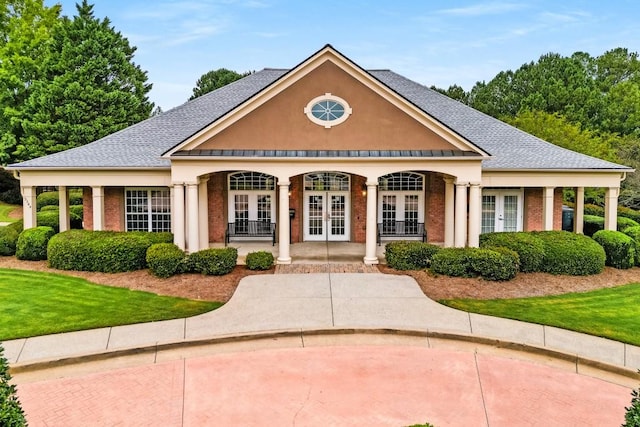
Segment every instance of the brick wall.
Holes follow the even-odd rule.
[[[111,231],[125,231],[125,220],[124,222],[125,210],[124,191],[123,187],[105,187],[104,192],[104,229]],[[93,202],[92,189],[89,187],[83,187],[83,228],[87,230],[93,230]]]
[[[523,225],[524,231],[538,231],[543,230],[543,188],[526,188],[524,192],[524,202]],[[562,226],[562,206],[563,188],[555,188],[554,192],[553,225],[553,230],[561,230]]]
[[[365,243],[366,239],[366,214],[367,196],[362,194],[364,188],[366,188],[366,177],[351,174],[351,241],[358,243]]]
[[[303,224],[302,220],[303,212],[303,175],[298,175],[290,178],[290,185],[289,190],[290,194],[289,201],[289,206],[291,209],[295,209],[295,217],[291,222],[291,243],[298,243],[303,241]]]
[[[437,243],[444,242],[445,218],[445,183],[442,176],[438,174],[430,173],[426,175],[425,217],[427,236],[429,242]]]
[[[228,220],[227,215],[228,211],[227,182],[227,172],[214,173],[210,175],[207,185],[208,199],[209,233],[209,242],[224,242],[225,233]]]
[[[93,230],[93,219],[92,215],[93,210],[92,197],[92,189],[88,187],[83,187],[83,228],[87,230]]]

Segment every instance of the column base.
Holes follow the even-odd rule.
[[[277,264],[283,264],[287,265],[292,263],[292,259],[291,257],[283,258],[278,257],[276,261]]]
[[[379,264],[379,259],[376,257],[366,257],[366,255],[363,259],[364,264],[369,265],[375,265]]]

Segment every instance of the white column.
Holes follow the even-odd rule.
[[[59,198],[59,231],[62,232],[66,231],[70,229],[69,199],[68,194],[68,190],[66,186],[58,186]]]
[[[190,253],[196,252],[200,249],[199,240],[199,221],[198,217],[199,213],[198,202],[198,184],[194,183],[189,183],[187,186],[187,192],[186,196],[187,202],[187,227],[188,231],[187,236],[187,251]]]
[[[574,227],[575,233],[583,234],[584,210],[584,187],[577,187],[575,193],[574,219]]]
[[[617,210],[618,202],[619,188],[615,187],[610,187],[606,189],[605,196],[605,222],[604,226],[605,230],[611,230],[615,231],[617,228]]]
[[[455,247],[465,247],[467,240],[467,183],[456,183],[455,206],[455,218],[454,243]]]
[[[553,230],[554,204],[554,187],[544,187],[543,190],[543,230],[548,231]]]
[[[174,184],[173,191],[172,222],[173,226],[172,230],[174,235],[174,242],[180,249],[184,250],[186,249],[185,240],[185,192],[183,184]]]
[[[104,187],[99,186],[92,187],[92,197],[93,205],[92,203],[93,217],[93,230],[96,231],[104,230]]]
[[[479,247],[479,241],[481,218],[481,193],[480,184],[474,184],[470,184],[469,195],[469,206],[468,245],[471,247]]]
[[[36,187],[30,186],[22,186],[21,189],[23,200],[23,228],[26,229],[33,228],[37,226],[37,216],[36,193]]]
[[[444,178],[445,184],[445,200],[444,223],[444,247],[454,247],[454,237],[455,233],[454,228],[455,219],[454,186],[454,182],[453,178],[447,178]]]
[[[365,252],[364,263],[368,265],[378,264],[379,262],[376,254],[377,234],[377,181],[367,181],[366,220],[366,229]]]
[[[290,229],[289,206],[289,181],[279,181],[278,184],[279,195],[278,218],[278,238],[279,254],[277,260],[277,264],[291,264],[292,260],[290,256]]]
[[[198,204],[199,208],[199,234],[200,250],[209,248],[209,226],[208,209],[208,194],[207,183],[209,179],[208,177],[203,177],[200,181],[198,188],[199,196]]]

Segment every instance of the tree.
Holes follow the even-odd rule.
[[[14,160],[24,160],[83,145],[150,117],[153,107],[147,96],[152,84],[147,84],[147,74],[132,62],[135,50],[124,37],[111,26],[108,17],[101,20],[94,17],[92,5],[83,0],[82,4],[76,5],[78,14],[71,19],[65,17],[54,27],[52,38],[42,64],[42,77],[34,81],[32,91],[25,103],[21,124],[24,130],[24,137],[18,142],[16,151],[12,155]]]
[[[50,41],[52,29],[59,20],[60,6],[45,7],[42,0],[6,0],[0,2],[0,163],[6,163],[12,160],[11,154],[15,149],[17,142],[21,140],[24,134],[21,124],[24,104],[33,91],[34,81],[42,77],[42,62],[47,53],[47,45]]]
[[[468,95],[466,91],[460,86],[456,84],[449,86],[449,88],[445,90],[445,89],[438,88],[434,86],[431,86],[431,89],[441,93],[453,99],[466,104],[468,101]]]
[[[196,85],[193,89],[193,93],[189,100],[192,100],[221,87],[225,86],[250,74],[250,72],[246,72],[242,74],[223,68],[210,71],[204,74],[197,80]]]

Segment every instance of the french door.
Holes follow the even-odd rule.
[[[307,241],[348,241],[350,236],[350,231],[349,192],[319,192],[315,191],[311,192],[307,191],[304,196],[305,197],[304,208],[304,239]]]
[[[481,233],[520,231],[522,230],[522,194],[518,191],[484,191],[482,197],[482,206]]]

